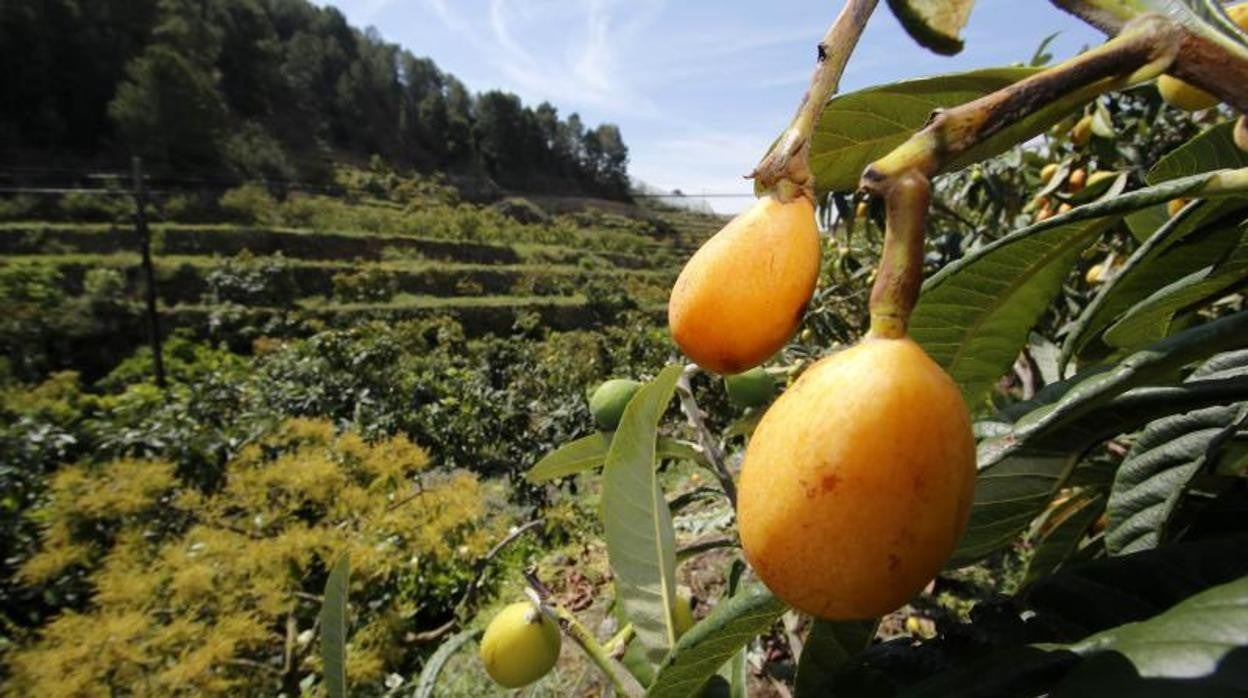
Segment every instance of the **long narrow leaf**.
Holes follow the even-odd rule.
[[[528,481],[536,483],[573,475],[602,465],[605,461],[612,437],[610,433],[597,432],[568,443],[543,457],[525,476]],[[704,458],[698,451],[688,444],[665,437],[659,437],[657,444],[657,454],[660,459],[688,460],[704,464]]]
[[[321,627],[321,647],[326,691],[330,698],[345,698],[347,694],[346,687],[346,670],[347,600],[350,569],[349,557],[345,553],[335,563],[327,580],[320,617]]]
[[[1227,257],[1174,282],[1141,301],[1105,332],[1105,342],[1119,349],[1129,349],[1149,343],[1169,334],[1177,314],[1205,304],[1216,299],[1248,279],[1248,224],[1226,236],[1232,239],[1238,238],[1236,246]]]
[[[976,250],[942,269],[924,284],[923,291],[909,324],[912,337],[959,382],[969,405],[976,407],[994,382],[1008,369],[1027,339],[1028,332],[1050,304],[1080,251],[1122,214],[1197,191],[1220,175],[1214,172],[1167,182],[1081,207],[1016,232]]]
[[[652,381],[641,388],[626,407],[606,457],[602,495],[605,536],[610,563],[615,574],[618,597],[650,661],[658,663],[675,643],[675,632],[672,614],[676,598],[675,567],[675,538],[670,511],[659,485],[655,465],[658,424],[672,397],[682,369],[678,364],[667,367]]]
[[[1233,231],[1238,219],[1225,223],[1221,220],[1243,207],[1245,202],[1233,199],[1206,201],[1185,208],[1159,228],[1131,255],[1084,309],[1071,327],[1063,344],[1060,363],[1063,367],[1075,356],[1085,357],[1100,333],[1130,308],[1159,289],[1223,258],[1235,245],[1239,236]]]
[[[414,693],[412,698],[433,698],[439,676],[447,661],[465,644],[475,639],[481,634],[482,630],[477,627],[460,632],[443,642],[428,660],[421,673]]]
[[[1153,618],[1104,631],[1069,646],[1070,650],[1087,657],[1106,652],[1115,652],[1125,657],[1140,678],[1196,679],[1210,676],[1218,671],[1221,660],[1233,651],[1248,645],[1248,576],[1207,590],[1184,600],[1165,612]]]
[[[1169,153],[1158,161],[1146,176],[1149,184],[1157,184],[1174,179],[1219,169],[1228,169],[1248,167],[1248,154],[1238,148],[1233,141],[1234,122],[1228,121],[1205,131]]]

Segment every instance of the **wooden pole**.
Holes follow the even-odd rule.
[[[133,192],[135,203],[135,224],[140,243],[142,272],[144,277],[146,310],[149,340],[153,357],[156,385],[162,389],[166,388],[166,382],[157,309],[157,298],[154,272],[151,254],[151,237],[146,218],[146,190],[140,157],[132,157]]]

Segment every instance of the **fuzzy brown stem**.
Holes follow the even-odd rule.
[[[1051,103],[1060,101],[1077,104],[1103,93],[1155,77],[1171,64],[1183,35],[1178,26],[1160,15],[1146,15],[1131,22],[1121,35],[1090,51],[986,96],[947,110],[937,111],[926,126],[903,144],[869,166],[859,185],[868,192],[882,194],[889,180],[908,170],[916,170],[929,177],[939,173],[972,147]]]
[[[817,46],[817,64],[810,83],[789,126],[758,164],[750,176],[755,179],[758,190],[772,192],[784,202],[801,194],[813,199],[813,177],[809,165],[810,138],[826,103],[836,91],[845,66],[879,0],[848,0]]]
[[[899,338],[905,336],[909,318],[917,300],[922,281],[925,230],[931,188],[926,176],[911,169],[891,181],[885,194],[886,208],[886,225],[884,245],[869,303],[871,321],[870,336],[883,338]]]
[[[1167,16],[1180,26],[1182,34],[1176,58],[1167,73],[1204,90],[1243,113],[1248,111],[1248,49],[1209,24],[1181,3],[1174,3],[1167,10]],[[1135,18],[1156,10],[1153,4],[1139,0],[1050,0],[1056,5],[1112,36],[1120,33]],[[1226,24],[1234,24],[1227,17]]]

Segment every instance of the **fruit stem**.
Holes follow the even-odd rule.
[[[612,657],[595,638],[591,632],[582,625],[572,612],[553,601],[550,589],[538,578],[536,568],[530,566],[523,574],[542,613],[557,623],[564,634],[574,641],[597,667],[614,688],[616,694],[630,698],[643,698],[645,690],[625,667]]]
[[[925,176],[916,170],[909,170],[890,181],[885,192],[886,214],[885,238],[878,268],[869,303],[871,321],[869,336],[881,338],[900,338],[906,335],[909,318],[917,300],[922,281],[925,229],[930,197],[930,184]]]
[[[755,180],[757,193],[771,192],[786,203],[800,194],[812,199],[814,178],[809,166],[810,139],[821,114],[829,99],[836,91],[845,66],[879,0],[847,0],[841,11],[817,46],[817,65],[812,75],[810,84],[789,126],[768,151],[751,174]]]
[[[676,390],[682,411],[685,415],[688,423],[693,430],[699,445],[710,469],[717,479],[723,492],[729,501],[734,511],[736,507],[737,493],[736,486],[731,472],[727,466],[723,452],[704,420],[704,415],[696,401],[692,391],[691,376],[701,369],[695,365],[689,365],[683,371],[676,385]]]

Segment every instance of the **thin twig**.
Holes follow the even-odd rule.
[[[737,496],[735,484],[731,473],[726,464],[724,454],[706,424],[703,414],[694,397],[690,380],[692,375],[699,370],[696,365],[688,365],[682,373],[677,383],[676,390],[680,400],[680,405],[688,423],[694,431],[697,442],[725,494],[735,510]]]
[[[557,623],[564,634],[574,641],[600,670],[618,695],[630,698],[640,698],[645,695],[645,690],[637,680],[618,660],[614,659],[570,611],[553,601],[551,591],[537,576],[536,568],[528,568],[523,574],[542,613]]]
[[[482,582],[490,561],[509,545],[519,538],[525,533],[542,523],[542,519],[538,518],[525,523],[517,527],[497,543],[482,557],[478,559],[474,577],[455,606],[455,613],[452,618],[436,628],[408,635],[406,639],[410,642],[418,644],[439,640],[461,625],[465,611],[469,606]]]
[[[836,92],[844,69],[876,5],[879,0],[847,0],[842,10],[827,31],[817,47],[817,60],[810,84],[789,126],[759,163],[752,175],[763,188],[770,189],[785,179],[809,192],[813,187],[813,179],[808,160],[811,136],[822,112],[830,97]]]
[[[477,562],[476,574],[456,606],[457,615],[466,608],[473,598],[483,579],[488,564],[504,549],[528,531],[538,526],[544,521],[540,517],[529,521],[517,527],[497,543],[481,558]]]

